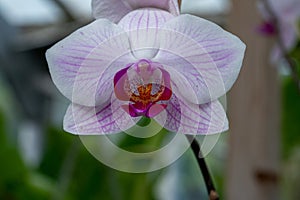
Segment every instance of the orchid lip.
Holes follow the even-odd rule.
[[[163,102],[169,100],[172,95],[172,91],[170,81],[170,76],[168,72],[162,69],[162,65],[159,64],[146,59],[142,59],[137,62],[133,64],[128,64],[127,66],[116,73],[114,79],[114,89],[116,97],[120,100],[130,102],[121,106],[131,117],[145,116],[150,118],[154,117],[164,110],[168,106]]]

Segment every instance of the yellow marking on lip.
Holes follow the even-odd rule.
[[[145,86],[143,85],[138,86],[137,89],[139,94],[138,95],[128,90],[127,91],[128,96],[129,96],[131,101],[135,102],[139,102],[143,104],[143,105],[147,105],[151,103],[154,103],[160,100],[160,98],[162,95],[165,89],[165,86],[163,85],[161,85],[159,90],[157,93],[153,94],[151,94],[152,88],[152,83],[150,83]]]

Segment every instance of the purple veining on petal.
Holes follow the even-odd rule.
[[[188,15],[182,15],[166,22],[160,31],[159,29],[160,43],[159,51],[153,59],[153,60],[162,64],[169,73],[170,69],[175,70],[182,76],[185,78],[189,85],[191,85],[197,98],[192,99],[194,103],[203,104],[217,99],[224,94],[231,88],[239,73],[241,67],[245,49],[245,45],[238,38],[227,32],[220,27],[206,20]],[[186,91],[180,90],[184,93]],[[175,75],[170,73],[171,76]]]
[[[50,71],[51,77],[58,88],[65,96],[75,103],[90,106],[99,105],[107,100],[105,97],[108,97],[111,91],[107,90],[105,86],[99,88],[97,84],[103,73],[110,64],[112,60],[119,60],[118,58],[123,55],[130,54],[128,37],[121,28],[107,20],[102,19],[94,22],[76,31],[66,38],[59,42],[47,51],[46,56]],[[120,60],[121,66],[125,63]],[[127,64],[130,59],[128,55]]]
[[[172,107],[172,108],[176,110],[177,113],[178,111],[178,115],[176,116],[180,116],[180,118],[184,117],[185,118],[192,124],[193,123],[198,123],[198,121],[197,120],[192,118],[189,114],[192,114],[190,113],[186,114],[188,113],[181,111],[181,109],[182,107],[184,111],[185,109],[183,108],[185,108],[189,109],[190,110],[188,111],[193,111],[193,109],[190,109],[189,108],[186,104],[185,106],[184,103],[182,101],[178,100],[178,102],[180,106],[179,106],[175,104],[171,101],[169,103]],[[201,116],[200,117],[200,118],[206,120],[204,121],[209,121],[209,120]],[[192,113],[197,115],[200,113],[196,112],[194,112]],[[191,127],[193,126],[188,126]]]
[[[68,110],[65,116],[64,123],[64,129],[70,133],[79,134],[107,134],[116,133],[120,132],[129,128],[135,124],[130,118],[124,115],[124,111],[117,106],[112,106],[116,101],[116,99],[112,99],[112,102],[107,104],[105,107],[100,106],[94,107],[88,107],[75,104],[69,106]]]
[[[146,27],[148,28],[146,28],[148,31],[149,27],[149,22],[150,18],[149,9],[147,12],[147,22]]]
[[[90,109],[95,109],[95,111],[94,115],[90,115],[90,110],[89,110],[84,113],[80,113],[83,114],[81,115],[87,117],[83,120],[86,121],[93,120],[94,117],[97,116],[101,115],[104,112],[110,109],[111,106],[113,102],[108,104],[102,108],[101,106],[94,107],[90,107]],[[109,116],[110,118],[111,113],[106,115],[105,114],[102,118],[102,119],[97,118],[97,120],[96,120],[85,124],[86,127],[90,126],[98,121],[99,123],[99,121],[107,119]],[[81,110],[77,110],[78,113],[85,108],[83,105],[81,108]],[[77,125],[76,124],[72,124],[74,125],[69,128],[76,128]],[[73,113],[76,115],[77,115],[77,113]],[[80,119],[79,117],[78,119]]]
[[[133,29],[132,28],[132,24],[134,19],[136,19],[136,18],[139,13],[137,11],[131,19],[129,23],[129,30]]]
[[[173,15],[167,12],[162,10],[152,9],[144,8],[146,9],[141,9],[133,11],[128,14],[122,18],[118,24],[121,27],[128,33],[131,47],[131,50],[133,54],[137,59],[141,59],[145,58],[149,59],[153,58],[158,51],[159,47],[159,30],[166,22],[174,17]]]
[[[199,105],[184,101],[173,95],[169,102],[165,110],[167,114],[165,124],[160,124],[163,126],[167,129],[174,132],[178,132],[188,134],[210,134],[219,133],[224,131],[228,129],[228,123],[226,115],[224,110],[219,102],[212,102],[205,104]],[[155,119],[159,123],[164,122],[159,114]]]
[[[144,12],[142,13],[141,14],[138,20],[137,26],[137,30],[139,30],[141,25],[141,22],[145,14]],[[136,36],[136,38],[139,39],[139,35],[137,31]],[[149,21],[147,21],[147,26],[149,23]],[[148,19],[149,17],[149,12],[148,14]],[[148,29],[148,26],[147,27]]]
[[[187,113],[181,112],[181,107],[188,108],[189,108],[188,106],[184,104],[184,102],[177,99],[178,102],[180,106],[179,106],[175,104],[173,103],[175,102],[170,101],[169,103],[173,108],[174,110],[175,108],[176,112],[180,113],[180,116],[182,116],[188,119],[189,120],[191,121],[189,122],[197,122],[196,120],[190,117]],[[195,110],[190,109],[190,112],[193,114],[197,115],[200,113],[193,111]],[[205,116],[200,116],[201,118],[202,119],[206,121],[209,121],[209,119],[204,117]],[[207,113],[206,113],[204,114],[209,114]]]

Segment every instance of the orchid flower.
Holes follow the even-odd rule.
[[[64,120],[64,129],[68,132],[75,134],[98,135],[116,133],[124,131],[133,126],[142,117],[152,118],[169,131],[190,134],[210,134],[222,132],[228,129],[228,121],[224,110],[218,99],[230,89],[237,78],[242,64],[245,46],[238,38],[215,24],[204,19],[189,15],[179,15],[178,1],[172,0],[94,0],[92,3],[93,13],[96,20],[90,24],[79,29],[55,45],[46,52],[46,56],[52,78],[59,91],[72,102],[67,111]]]
[[[289,51],[293,49],[297,42],[299,34],[300,10],[300,0],[266,0],[272,12],[275,12],[270,14],[270,10],[266,8],[266,6],[263,2],[259,2],[259,9],[265,21],[260,29],[264,34],[269,35],[279,34],[279,36],[285,51]],[[272,52],[272,60],[275,61],[281,57],[282,53],[279,47],[277,45]],[[277,34],[274,22],[274,16],[277,20],[278,32]]]

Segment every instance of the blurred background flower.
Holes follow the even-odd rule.
[[[299,30],[300,8],[300,0],[288,0],[284,1],[274,0],[262,0],[258,2],[258,7],[262,16],[264,20],[260,28],[261,32],[270,36],[278,36],[278,41],[275,47],[272,52],[271,58],[274,62],[279,61],[286,53],[282,51],[290,51],[294,49],[297,44],[299,35]]]

